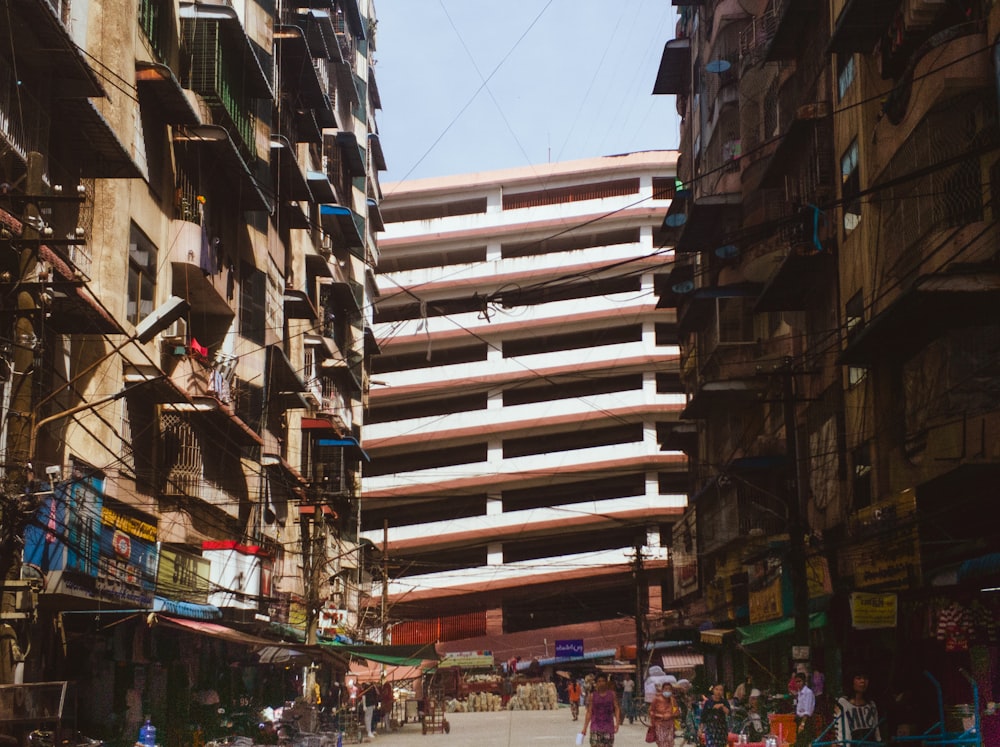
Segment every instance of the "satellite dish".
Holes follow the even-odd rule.
[[[671,286],[671,290],[675,293],[680,294],[685,294],[694,290],[694,282],[691,280],[686,280]]]
[[[672,214],[668,214],[664,220],[664,224],[669,227],[678,227],[682,226],[686,223],[687,219],[686,213],[676,213]]]
[[[731,67],[731,64],[728,60],[722,59],[714,60],[707,63],[705,67],[706,71],[718,74],[728,71]]]
[[[732,244],[728,244],[716,248],[714,252],[717,257],[721,259],[729,259],[739,255],[739,248]]]

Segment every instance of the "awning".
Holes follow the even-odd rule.
[[[901,361],[907,359],[948,330],[989,324],[995,317],[1000,304],[1000,273],[984,269],[979,272],[925,275],[920,277],[887,308],[865,324],[841,354],[838,363],[846,365],[863,365],[872,363],[880,357],[891,357]]]
[[[384,155],[383,149],[381,145],[378,133],[371,133],[368,135],[369,149],[372,155],[373,164],[378,171],[383,171],[387,170],[387,166]]]
[[[757,379],[750,380],[726,380],[709,382],[703,385],[690,397],[686,406],[679,417],[684,420],[696,420],[708,418],[720,408],[733,408],[745,406],[747,403],[757,401],[764,393],[764,382]]]
[[[272,344],[267,346],[267,362],[269,370],[269,384],[271,393],[299,392],[303,393],[308,391],[300,376],[278,344]]]
[[[362,459],[367,462],[371,461],[369,455],[363,450],[356,438],[350,437],[345,437],[341,438],[321,438],[318,442],[318,446],[338,447],[342,447],[357,458]]]
[[[690,90],[691,76],[691,61],[690,38],[681,38],[669,41],[665,44],[652,93],[657,94],[684,94]]]
[[[312,201],[313,197],[310,187],[297,159],[295,148],[285,136],[272,134],[270,144],[272,169],[276,172],[276,181],[279,201]]]
[[[164,120],[173,125],[187,125],[192,126],[201,124],[201,118],[192,105],[180,83],[169,66],[158,62],[136,61],[136,85],[140,95],[147,94],[155,101]]]
[[[364,243],[353,212],[348,208],[333,204],[320,204],[320,215],[322,227],[339,245],[347,248],[359,258],[364,259],[363,252]]]
[[[900,6],[899,0],[847,0],[842,9],[835,23],[828,46],[828,51],[840,54],[860,52],[865,53],[871,52],[881,35],[889,30],[889,25]]]
[[[143,174],[109,123],[89,99],[67,99],[53,100],[52,123],[52,138],[62,157],[75,163],[80,168],[79,176],[93,178],[140,178]]]
[[[275,25],[273,39],[283,85],[283,90],[292,94],[306,105],[316,110],[329,105],[312,59],[313,55],[304,32],[300,27],[292,25]]]
[[[824,295],[822,289],[837,279],[836,262],[833,254],[827,251],[816,251],[810,246],[807,250],[790,252],[782,261],[761,292],[754,308],[755,312],[774,311],[797,311],[812,308],[823,303]]]
[[[39,258],[51,265],[57,278],[53,284],[51,315],[46,321],[46,325],[54,331],[63,334],[125,334],[124,330],[114,317],[99,303],[93,298],[74,273],[74,269],[51,248],[43,244],[39,248]]]
[[[726,639],[735,637],[736,633],[736,629],[708,629],[700,631],[700,642],[712,645],[722,645]]]
[[[318,313],[307,293],[304,291],[290,288],[286,288],[283,294],[283,299],[284,315],[286,319],[301,319],[316,320],[318,317]]]
[[[313,196],[317,202],[336,202],[336,196],[332,185],[326,173],[315,171],[309,171],[307,174],[307,182]]]
[[[795,626],[795,619],[790,617],[779,620],[764,622],[735,629],[740,637],[740,645],[747,646],[760,643],[782,635],[792,634]],[[809,615],[809,629],[816,629],[824,627],[827,623],[827,616],[825,612],[816,612]]]
[[[232,181],[225,184],[228,192],[241,200],[243,209],[271,211],[270,201],[265,197],[225,128],[218,125],[201,125],[196,127],[181,127],[174,133],[173,140],[180,155],[200,166],[201,173],[222,175]]]
[[[686,670],[691,670],[696,667],[704,665],[704,656],[700,654],[688,652],[676,652],[674,653],[666,653],[661,656],[662,661],[661,665],[664,671],[668,673],[674,673]]]
[[[159,596],[155,596],[153,602],[153,612],[164,612],[182,617],[200,620],[214,620],[222,618],[222,610],[214,605],[202,604],[176,600]]]
[[[675,196],[664,222],[664,229],[672,228],[671,221],[677,221],[682,215],[684,220],[677,224],[680,228],[680,233],[674,248],[676,253],[697,252],[714,249],[729,242],[729,238],[737,231],[741,212],[742,195],[738,193],[724,193],[700,197],[693,200],[681,201]]]
[[[433,643],[413,646],[399,645],[375,645],[349,644],[330,642],[319,642],[322,647],[351,657],[390,665],[418,667],[428,662],[437,662],[440,658]]]
[[[16,58],[19,68],[44,72],[44,78],[53,88],[52,94],[56,96],[89,97],[102,97],[106,95],[99,76],[94,71],[83,52],[75,43],[58,15],[58,4],[35,1],[4,3],[4,12],[0,14],[0,34]]]
[[[352,176],[364,176],[366,172],[365,155],[359,144],[356,136],[353,132],[341,131],[336,134],[336,143],[342,149],[345,165]]]

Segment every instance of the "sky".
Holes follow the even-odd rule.
[[[376,116],[388,170],[380,175],[381,182],[470,173],[646,150],[677,148],[680,122],[673,95],[651,95],[664,44],[675,36],[676,9],[666,0],[374,0],[377,17],[375,76],[382,107]]]

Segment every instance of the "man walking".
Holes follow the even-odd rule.
[[[799,686],[796,698],[796,710],[797,730],[796,747],[806,747],[813,742],[813,715],[816,704],[815,693],[808,687],[806,674],[802,672],[797,672],[794,676]]]
[[[580,700],[581,696],[581,688],[579,682],[574,679],[569,682],[567,689],[567,695],[571,711],[572,720],[574,721],[578,720]]]
[[[622,705],[625,715],[628,719],[630,724],[634,724],[636,713],[634,698],[635,686],[635,682],[629,673],[626,673],[622,685]]]

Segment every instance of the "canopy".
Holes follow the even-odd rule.
[[[336,652],[346,654],[352,657],[395,666],[421,667],[425,662],[432,661],[437,662],[440,658],[433,643],[418,645],[371,645],[349,644],[330,642],[321,642],[321,646]]]
[[[736,629],[741,637],[740,644],[746,646],[762,642],[778,636],[791,633],[794,629],[795,623],[794,618],[784,618],[779,620],[769,621],[742,627]],[[827,617],[825,612],[817,612],[811,614],[809,618],[809,628],[814,629],[824,627],[827,623]]]

